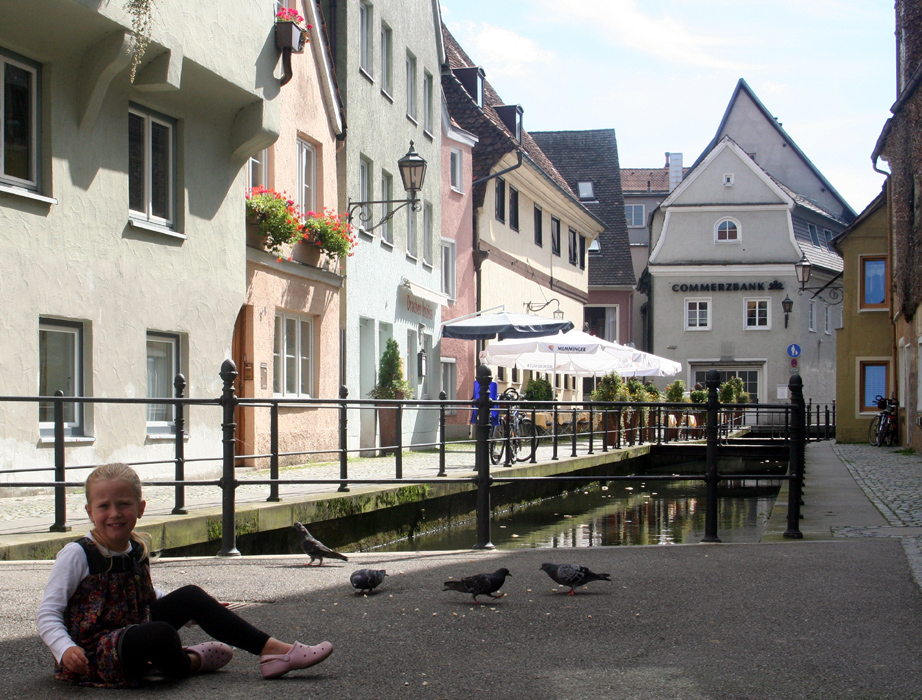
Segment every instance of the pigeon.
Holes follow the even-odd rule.
[[[495,591],[499,590],[504,584],[506,576],[512,576],[507,568],[501,568],[493,573],[486,573],[474,575],[457,580],[451,580],[444,582],[442,591],[449,590],[472,594],[475,604],[480,605],[477,596],[482,595],[489,595],[494,598],[500,598],[504,595],[492,595]]]
[[[594,573],[588,568],[583,566],[572,564],[557,565],[550,563],[543,563],[540,568],[548,574],[554,581],[563,586],[570,586],[570,591],[566,594],[571,596],[575,594],[576,587],[581,586],[590,582],[602,580],[607,581],[611,581],[610,574],[604,573]]]
[[[296,521],[292,527],[296,530],[301,540],[301,549],[310,557],[310,561],[307,565],[311,565],[315,560],[319,559],[319,566],[322,566],[323,558],[339,559],[347,562],[347,557],[329,548],[313,537],[302,523]]]
[[[385,570],[361,569],[352,573],[350,577],[350,582],[357,592],[366,592],[371,593],[375,588],[381,584],[387,575]]]

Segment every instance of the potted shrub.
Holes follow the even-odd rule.
[[[367,395],[371,398],[382,400],[401,400],[411,392],[411,388],[404,378],[400,359],[400,349],[396,340],[389,338],[381,357],[376,385]],[[382,454],[393,454],[396,450],[395,446],[397,442],[396,425],[397,408],[395,403],[391,405],[379,405],[377,411],[379,426],[379,434],[380,444],[387,447],[382,450]]]
[[[662,419],[659,407],[651,407],[644,410],[644,414],[645,418],[644,423],[645,427],[644,434],[645,441],[651,442],[656,439],[656,433],[658,426]],[[651,382],[645,382],[643,385],[646,395],[646,401],[653,403],[659,403],[662,399],[662,395],[660,390],[656,385]]]
[[[246,208],[248,227],[248,243],[252,245],[260,245],[279,259],[289,254],[289,248],[303,238],[301,215],[294,201],[285,193],[257,186],[246,192]],[[249,235],[254,233],[257,241]]]
[[[708,399],[708,392],[699,382],[690,393],[690,401],[698,407],[700,406],[702,410],[695,410],[690,413],[687,419],[691,433],[696,436],[703,435],[707,414],[706,406]]]
[[[598,402],[619,402],[627,400],[626,388],[618,372],[612,372],[603,376],[596,387],[591,393],[591,400]],[[605,408],[604,419],[604,429],[607,436],[607,445],[614,447],[620,446],[619,436],[621,427],[620,416],[618,412]]]
[[[683,380],[677,379],[666,386],[665,393],[665,401],[669,403],[684,403],[688,401],[686,397],[686,386]],[[668,434],[670,440],[676,440],[679,436],[680,425],[683,423],[684,418],[682,409],[675,407],[668,408],[669,421]]]
[[[309,255],[316,250],[318,261],[321,254],[325,254],[329,257],[341,260],[351,255],[356,242],[353,228],[344,215],[340,215],[331,210],[326,210],[322,213],[308,212],[302,223],[303,237],[298,249],[303,249]]]
[[[627,415],[625,421],[626,436],[628,445],[632,445],[640,441],[639,429],[642,412],[646,413],[646,410],[638,406],[632,406]],[[635,377],[631,377],[626,384],[626,389],[629,401],[634,404],[645,403],[647,400],[647,393],[641,380]]]

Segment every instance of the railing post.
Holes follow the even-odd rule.
[[[175,463],[174,475],[175,481],[184,482],[184,427],[185,423],[184,412],[184,405],[181,401],[175,405],[174,429],[175,433],[175,447],[174,451]],[[174,495],[174,507],[171,513],[176,515],[187,514],[184,502],[184,485],[180,483],[175,486]],[[184,391],[187,385],[184,377],[180,372],[174,379],[175,398],[180,399],[184,398]]]
[[[477,370],[477,383],[479,387],[479,397],[475,402],[477,409],[477,428],[475,457],[477,493],[477,539],[474,549],[494,549],[491,539],[490,488],[492,480],[490,472],[489,445],[488,447],[491,411],[493,403],[490,397],[490,385],[493,377],[488,366],[481,364]]]
[[[719,374],[714,368],[707,372],[706,384],[708,391],[708,419],[706,431],[707,440],[706,453],[706,492],[705,536],[701,542],[722,542],[718,536],[718,484],[720,478],[718,472],[718,387],[720,383]]]
[[[503,439],[504,443],[504,459],[503,466],[508,467],[513,466],[512,443],[512,435],[513,423],[511,415],[511,406],[507,399],[504,409],[506,429]]]
[[[274,483],[270,483],[270,494],[266,502],[280,502],[279,487],[277,481],[279,477],[279,405],[278,401],[273,401],[270,406],[270,478]]]
[[[538,439],[536,422],[536,409],[534,404],[531,409],[531,414],[532,434],[530,450],[531,450],[530,461],[531,464],[537,464],[537,452],[539,440]]]
[[[804,469],[806,436],[805,431],[805,409],[802,379],[799,374],[793,374],[789,381],[789,388],[791,399],[791,434],[789,458],[789,468],[790,476],[787,527],[783,537],[789,539],[802,539],[803,536],[799,529],[800,507],[802,496],[802,482]]]
[[[558,460],[558,415],[559,417],[558,408],[558,404],[555,398],[552,417],[553,422],[552,429],[552,460]]]
[[[53,401],[55,482],[66,482],[64,438],[64,412],[63,399]],[[49,531],[54,532],[68,532],[72,528],[66,524],[66,493],[64,485],[60,484],[54,487],[55,517],[55,522],[50,526]],[[53,396],[57,397],[64,397],[63,391],[57,390]]]
[[[588,404],[589,422],[589,437],[588,450],[587,454],[594,454],[594,447],[593,442],[595,430],[594,429],[595,424],[593,406],[591,402]]]
[[[572,413],[572,419],[571,426],[572,430],[571,443],[571,457],[577,457],[577,434],[578,426],[577,422],[578,416],[578,408],[574,405]]]
[[[396,421],[395,436],[396,440],[395,455],[395,479],[403,479],[402,468],[402,445],[403,447],[402,437],[403,401],[398,399],[397,406],[395,423]]]
[[[348,389],[345,385],[341,385],[339,392],[339,396],[341,400],[339,411],[339,440],[340,478],[342,481],[338,489],[339,492],[348,492],[349,490],[347,483],[348,473],[347,458],[348,460],[347,440],[348,408],[346,402],[348,395]]]
[[[238,484],[235,473],[235,448],[236,434],[235,411],[238,402],[235,392],[235,380],[238,375],[234,362],[228,359],[222,363],[220,375],[224,383],[223,391],[220,401],[223,411],[222,431],[223,435],[223,473],[220,482],[222,490],[222,546],[217,556],[230,557],[241,555],[236,546],[235,490]]]
[[[446,477],[446,410],[445,403],[447,396],[446,391],[440,391],[439,396],[440,405],[439,408],[439,469],[437,477]]]

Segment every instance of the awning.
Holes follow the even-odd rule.
[[[434,290],[412,281],[405,277],[402,279],[402,286],[406,289],[413,295],[431,302],[443,306],[447,306],[448,296],[438,291]]]

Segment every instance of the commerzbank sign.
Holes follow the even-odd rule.
[[[778,280],[774,280],[770,282],[716,282],[677,284],[672,284],[672,291],[677,292],[740,292],[763,291],[784,290],[784,283]]]

